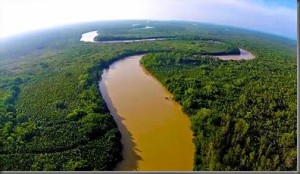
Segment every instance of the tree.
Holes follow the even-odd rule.
[[[72,159],[68,161],[64,168],[64,170],[69,171],[80,171],[91,170],[89,166],[87,161],[82,159],[78,159],[74,160]]]

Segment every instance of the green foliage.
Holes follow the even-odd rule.
[[[18,114],[16,117],[16,121],[17,119],[18,123],[22,123],[28,121],[29,117],[29,116],[23,113]]]
[[[73,112],[67,115],[67,119],[78,120],[84,116],[88,114],[82,109],[75,109]]]
[[[296,152],[296,74],[295,43],[281,38],[234,28],[201,24],[194,25],[184,22],[109,21],[76,25],[33,33],[18,37],[0,40],[0,170],[112,170],[121,158],[121,135],[101,96],[98,87],[98,81],[101,77],[102,71],[113,62],[130,55],[146,53],[151,53],[141,60],[142,64],[172,92],[175,100],[182,104],[184,111],[190,115],[195,136],[194,141],[196,147],[195,158],[195,170],[295,170],[297,157]],[[98,29],[101,34],[96,40],[154,38],[161,37],[168,40],[150,42],[103,44],[83,43],[79,42],[81,33]],[[238,46],[254,53],[258,59],[250,61],[223,61],[207,56],[222,54],[239,54]],[[150,25],[155,28],[140,29]],[[141,25],[132,26],[137,23]]]
[[[233,44],[238,43],[256,55],[257,59],[248,61],[225,61],[199,55],[191,55],[184,52],[172,53],[155,53],[144,56],[141,62],[147,70],[151,72],[158,80],[162,82],[173,95],[175,100],[181,104],[184,111],[191,117],[192,127],[195,136],[194,141],[196,149],[194,170],[296,170],[296,107],[296,54],[292,48],[281,48],[281,43],[273,41],[271,47],[267,38],[254,40],[252,35],[242,38],[237,37],[229,39]],[[229,41],[224,35],[223,39]]]
[[[81,160],[73,161],[73,159],[71,159],[66,165],[64,169],[66,171],[77,171],[90,170],[88,164],[86,160],[82,160],[81,158]]]
[[[66,109],[67,108],[67,104],[63,101],[57,101],[55,104],[57,109]]]

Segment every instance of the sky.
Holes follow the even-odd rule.
[[[0,38],[35,30],[56,26],[81,22],[105,20],[124,19],[139,19],[162,20],[179,20],[194,21],[232,26],[265,32],[290,38],[297,39],[297,0],[0,0]]]

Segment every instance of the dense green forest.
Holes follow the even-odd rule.
[[[297,140],[296,125],[297,121],[296,88],[297,80],[296,53],[292,50],[275,47],[268,48],[261,44],[255,44],[245,40],[247,48],[256,55],[258,59],[247,61],[225,61],[213,57],[189,54],[164,52],[148,54],[141,61],[145,68],[153,74],[173,95],[175,100],[181,104],[184,110],[191,118],[194,135],[194,143],[196,147],[194,170],[296,170],[297,152],[296,148]]]
[[[186,22],[128,21],[107,21],[72,25],[51,29],[0,40],[0,170],[112,170],[118,161],[122,159],[121,153],[122,147],[120,141],[121,135],[98,89],[98,83],[103,69],[108,67],[111,63],[126,56],[143,53],[151,53],[142,59],[142,64],[173,93],[175,100],[182,104],[184,110],[191,118],[195,137],[194,142],[196,146],[195,159],[195,170],[296,170],[296,42],[282,38],[255,32],[230,27]],[[101,35],[95,39],[99,41],[121,39],[166,38],[166,40],[149,42],[104,44],[84,43],[79,41],[82,33],[97,30]],[[206,56],[225,54],[239,54],[239,47],[244,48],[255,54],[256,59],[249,61],[224,61]]]

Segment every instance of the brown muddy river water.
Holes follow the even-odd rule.
[[[212,57],[216,57],[223,60],[248,60],[255,59],[255,56],[253,54],[246,50],[239,48],[240,52],[240,55],[226,55],[214,56]]]
[[[124,160],[119,163],[115,170],[122,170],[156,171],[167,170],[176,171],[193,170],[194,152],[194,146],[192,142],[193,134],[190,128],[191,124],[188,116],[183,113],[179,104],[165,98],[172,96],[155,78],[145,71],[139,63],[142,55],[130,56],[114,63],[106,70],[104,70],[100,84],[100,90],[108,106],[110,111],[117,123],[122,135],[123,153]]]

